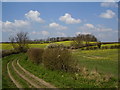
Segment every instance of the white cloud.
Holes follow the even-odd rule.
[[[57,30],[66,30],[67,28],[68,27],[64,26],[58,24],[54,22],[52,23],[50,23],[49,26],[51,28],[53,28]]]
[[[2,22],[2,31],[5,32],[13,32],[21,30],[29,27],[30,23],[28,21],[20,20],[14,20],[14,22],[6,21],[7,22]]]
[[[43,23],[45,21],[43,19],[39,17],[40,15],[41,14],[37,11],[30,10],[29,12],[25,14],[25,17],[29,20],[35,22]]]
[[[105,27],[101,25],[98,26],[96,26],[94,30],[102,32],[108,32],[109,30],[109,32],[114,30],[111,28]]]
[[[26,20],[14,20],[14,22],[7,21],[5,22],[1,22],[2,24],[2,31],[5,32],[15,32],[25,30],[30,30],[30,27],[32,27],[32,23],[30,22],[36,22],[41,23],[45,21],[39,17],[40,15],[41,14],[37,11],[30,10],[29,12],[25,14]]]
[[[94,28],[94,25],[92,24],[85,24],[86,27],[90,28]]]
[[[48,36],[50,33],[49,32],[44,30],[45,31],[43,31],[38,32],[34,31],[30,33],[34,35],[39,35]]]
[[[48,31],[41,31],[42,35],[46,36],[50,34],[49,33]]]
[[[103,0],[103,2],[116,2],[120,1],[120,0]]]
[[[80,23],[82,21],[79,19],[72,18],[72,16],[68,13],[64,14],[66,15],[60,17],[59,20],[65,22],[67,24],[73,24]]]
[[[67,34],[60,32],[58,32],[56,33],[58,37],[65,37],[66,35]]]
[[[118,7],[118,4],[115,2],[103,2],[102,4],[101,2],[101,7]]]
[[[31,33],[31,34],[36,35],[42,34],[39,32],[34,31],[32,32]]]
[[[115,12],[112,11],[112,10],[108,10],[105,12],[100,14],[99,16],[102,18],[110,19],[114,17],[116,15]]]
[[[75,34],[77,35],[82,34],[86,35],[87,34],[92,34],[89,32],[76,32]]]
[[[112,31],[114,29],[106,27],[102,25],[96,25],[96,26],[92,24],[84,24],[83,26],[79,27],[79,30],[84,31],[88,31],[93,32],[91,31],[102,32]]]

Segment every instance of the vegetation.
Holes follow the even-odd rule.
[[[26,69],[32,73],[48,82],[49,82],[58,87],[63,88],[99,88],[112,88],[117,87],[117,81],[116,76],[117,78],[117,72],[116,72],[118,67],[117,66],[117,49],[109,49],[105,50],[88,50],[82,51],[78,50],[72,51],[72,55],[74,56],[74,59],[78,60],[80,64],[83,68],[83,69],[84,70],[79,73],[72,73],[55,70],[53,71],[46,68],[41,64],[39,65],[37,65],[33,63],[29,60],[27,60],[27,56],[25,54],[11,55],[3,58],[3,88],[11,87],[15,87],[14,85],[9,78],[8,73],[7,75],[6,65],[9,61],[14,59],[19,58],[20,60],[20,64]],[[97,70],[94,69],[97,68]]]
[[[84,35],[80,34],[76,36],[71,44],[72,47],[75,48],[81,48],[85,46],[87,46],[87,48],[90,44],[90,42],[97,42],[97,38],[93,35],[89,34]],[[84,45],[84,43],[85,43],[85,44]]]
[[[28,50],[27,53],[30,60],[35,63],[38,64],[42,63],[42,57],[44,50],[45,49],[36,48],[32,48]]]
[[[7,68],[6,67],[8,62],[10,62],[9,66],[11,74],[12,74],[15,79],[25,87],[27,87],[30,85],[23,79],[19,78],[13,70],[12,71],[13,68],[10,61],[19,59],[22,66],[23,67],[30,72],[48,82],[49,82],[59,88],[115,88],[119,86],[117,86],[118,78],[118,51],[117,51],[120,47],[119,43],[104,43],[98,42],[97,38],[93,35],[88,34],[86,35],[78,35],[77,37],[67,38],[59,38],[61,37],[53,38],[48,38],[50,39],[45,41],[47,42],[39,41],[43,43],[39,44],[28,44],[28,38],[27,33],[21,32],[14,37],[10,38],[11,43],[10,47],[8,49],[14,48],[13,49],[15,50],[4,50],[3,52],[3,56],[7,56],[2,59],[3,61],[3,65],[5,66],[2,66],[3,70],[3,88],[12,87],[16,87],[10,79],[7,72]],[[14,65],[18,71],[22,70],[19,66],[18,68],[15,60]],[[3,44],[2,43],[3,47],[1,47],[6,49],[7,44]],[[27,53],[16,54],[22,52],[26,52],[27,50]],[[24,75],[24,70],[23,72],[21,71],[22,75]],[[33,48],[33,47],[37,47],[38,48]],[[68,40],[73,40],[73,43],[72,41]],[[63,41],[61,42],[58,41]],[[10,54],[15,54],[13,55]]]
[[[19,55],[9,55],[11,56],[7,56],[3,58],[2,59],[2,88],[16,88],[16,87],[9,77],[8,75],[7,68],[7,63],[15,58],[19,57],[17,56]]]
[[[29,47],[28,46],[28,39],[29,41],[27,34],[29,34],[24,32],[21,32],[17,33],[15,37],[11,37],[9,38],[11,42],[12,46],[14,49],[14,50],[22,52],[26,52]]]
[[[46,48],[43,54],[43,63],[46,68],[53,70],[62,70],[67,72],[68,71],[74,72],[74,69],[73,69],[75,66],[74,62],[75,62],[73,59],[70,51],[66,49],[62,48],[57,48],[51,49],[47,48],[47,50]]]
[[[98,49],[96,50],[81,50],[83,51],[79,50],[73,51],[73,57],[79,62],[80,66],[85,67],[90,71],[93,70],[97,70],[99,72],[110,75],[111,74],[115,77],[117,78],[118,76],[118,49]]]
[[[42,65],[37,65],[37,66],[28,60],[22,59],[21,58],[20,63],[20,64],[26,69],[32,73],[48,82],[50,82],[54,85],[60,88],[113,88],[117,87],[117,79],[115,79],[112,75],[108,74],[107,75],[107,71],[105,74],[100,73],[97,71],[93,70],[89,71],[88,72],[86,68],[85,68],[79,73],[73,73],[65,72],[57,70],[53,70],[55,71],[46,68],[41,64]],[[90,64],[88,65],[93,66],[93,64]],[[95,64],[97,65],[97,59]]]

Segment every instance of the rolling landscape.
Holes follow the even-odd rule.
[[[38,3],[22,2],[14,3],[5,2],[2,4],[3,10],[3,21],[0,21],[2,24],[2,40],[0,44],[1,52],[0,60],[2,61],[2,89],[20,88],[24,88],[28,89],[33,88],[57,89],[76,88],[119,88],[118,65],[118,60],[120,45],[118,38],[118,29],[117,25],[118,21],[116,19],[117,12],[116,7],[117,3],[113,2],[81,2],[77,3],[73,2],[72,3],[66,2],[57,3],[43,2],[45,3],[40,2]],[[99,9],[97,13],[93,7]],[[13,12],[10,16],[8,12],[9,11]],[[85,8],[82,7],[85,6]],[[17,11],[20,10],[20,12]]]

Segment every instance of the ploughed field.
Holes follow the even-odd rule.
[[[63,88],[96,88],[94,87],[103,88],[110,88],[117,87],[118,71],[118,49],[106,49],[88,50],[83,50],[78,49],[74,50],[70,50],[72,51],[73,58],[77,61],[78,61],[80,67],[85,69],[85,71],[81,73],[82,72],[76,73],[71,73],[60,71],[52,71],[47,69],[41,64],[42,65],[37,65],[33,63],[30,61],[25,53],[23,53],[7,56],[2,59],[2,63],[3,83],[2,82],[3,88],[8,88],[16,87],[16,86],[11,80],[8,73],[8,69],[9,67],[9,72],[10,72],[12,77],[24,88],[31,88],[31,87],[35,88],[35,86],[37,85],[36,81],[35,81],[31,79],[31,83],[20,77],[16,71],[15,71],[13,66],[15,66],[18,71],[23,75],[25,75],[29,79],[30,77],[25,74],[24,73],[24,72],[20,70],[20,68],[17,64],[17,60],[19,60],[19,64],[26,70],[30,72],[32,74],[40,78],[46,82],[54,86],[54,87]],[[38,47],[42,48],[46,47],[47,44],[32,44],[29,46],[34,47]],[[12,48],[7,46],[8,44],[3,44],[3,48],[8,49]],[[48,87],[41,84],[41,86],[38,84],[41,88],[46,88]],[[34,85],[31,84],[32,82],[36,84],[36,85]],[[68,46],[68,41],[67,44]],[[6,47],[4,46],[6,45]],[[7,67],[8,64],[8,68]]]

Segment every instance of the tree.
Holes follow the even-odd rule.
[[[76,47],[74,48],[79,48],[84,46],[87,46],[87,48],[90,44],[90,42],[96,42],[97,40],[97,38],[93,35],[89,34],[83,35],[85,34],[78,34],[74,39],[73,43],[72,41],[72,46]],[[84,44],[85,41],[85,45]]]
[[[8,38],[10,39],[8,40],[10,40],[12,45],[15,51],[16,50],[17,50],[21,52],[26,52],[29,47],[28,46],[29,38],[28,37],[28,33],[26,32],[20,32],[16,34],[16,36]]]
[[[100,41],[97,43],[98,48],[100,49],[102,44]]]

